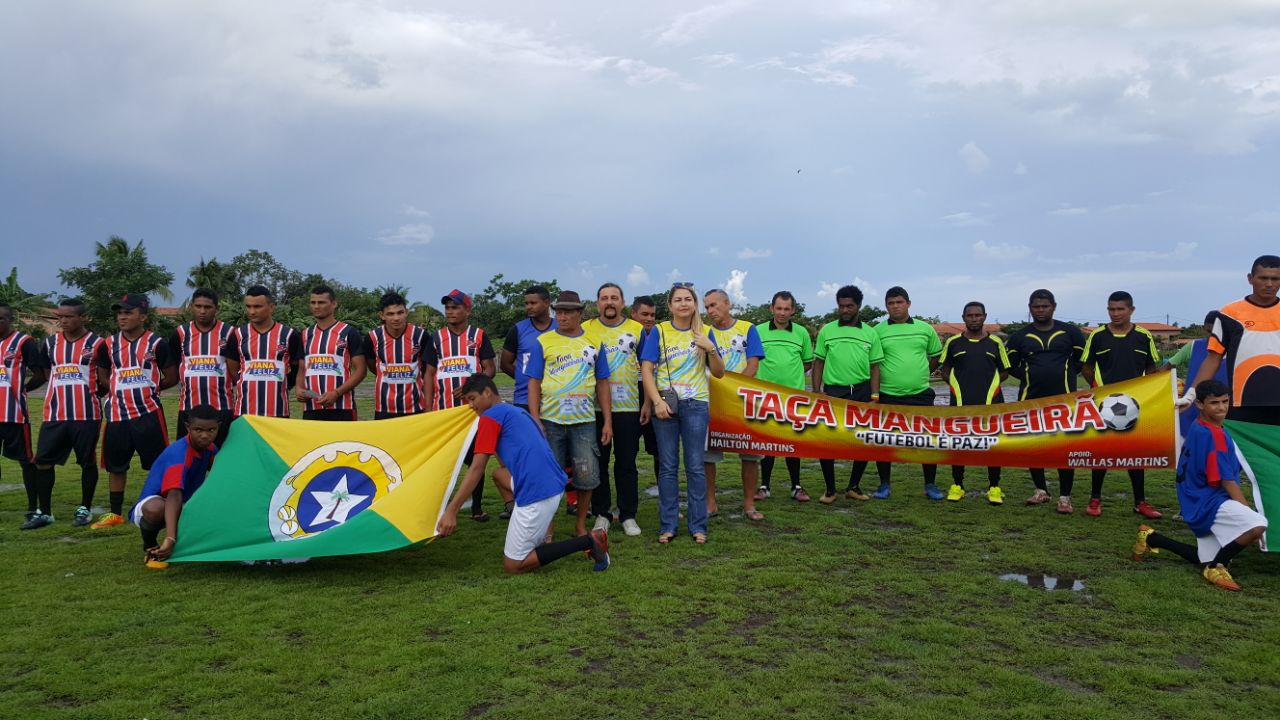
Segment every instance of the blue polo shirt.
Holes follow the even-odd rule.
[[[205,452],[197,452],[189,443],[187,437],[183,437],[168,446],[154,462],[139,496],[139,501],[151,496],[162,496],[173,489],[181,490],[184,502],[189,501],[191,497],[202,485],[212,464],[217,448],[213,444]]]
[[[1177,493],[1184,520],[1197,536],[1209,536],[1219,507],[1230,497],[1220,484],[1224,481],[1238,481],[1242,468],[1236,453],[1236,444],[1224,428],[1196,420],[1187,431],[1177,469]]]
[[[555,459],[548,442],[528,412],[507,403],[499,403],[483,413],[479,419],[475,442],[475,453],[497,454],[511,473],[516,505],[525,506],[563,493],[567,480],[564,470]]]

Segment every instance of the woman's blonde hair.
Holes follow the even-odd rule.
[[[672,321],[674,321],[674,313],[671,309],[671,302],[675,293],[682,290],[690,293],[694,301],[694,310],[690,330],[697,337],[703,335],[703,324],[701,315],[698,295],[692,284],[682,284],[673,286],[667,295],[667,308],[672,317]],[[705,359],[705,352],[702,348],[695,346],[694,351],[699,357]]]

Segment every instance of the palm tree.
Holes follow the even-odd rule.
[[[237,281],[233,269],[214,258],[207,260],[202,257],[198,263],[189,269],[186,284],[188,288],[206,288],[214,290],[222,297],[231,297],[237,295],[239,290]]]
[[[52,293],[38,294],[28,292],[19,285],[17,268],[13,267],[3,284],[0,284],[0,305],[7,305],[17,314],[34,314],[48,307],[51,301]]]

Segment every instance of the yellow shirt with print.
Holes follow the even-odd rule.
[[[640,378],[638,357],[640,337],[644,327],[635,320],[623,319],[617,326],[609,326],[597,317],[583,323],[583,329],[596,345],[604,352],[609,369],[610,396],[612,412],[638,412],[640,407],[639,382]]]
[[[539,336],[537,340],[542,349],[540,367],[530,364],[530,376],[536,377],[541,374],[541,391],[540,416],[542,420],[564,425],[588,423],[595,420],[596,403],[595,394],[599,348],[589,333],[584,332],[576,337],[568,337],[555,330]]]

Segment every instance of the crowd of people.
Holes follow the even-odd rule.
[[[943,343],[930,325],[912,317],[908,290],[894,286],[885,293],[886,320],[874,325],[859,320],[864,294],[851,284],[835,292],[837,316],[815,334],[793,320],[797,299],[785,290],[771,297],[771,320],[755,325],[735,317],[731,298],[721,289],[699,293],[691,283],[677,282],[665,297],[670,318],[659,322],[652,296],[625,299],[621,286],[607,282],[596,291],[597,318],[583,319],[586,304],[578,293],[529,286],[524,296],[526,314],[495,350],[484,330],[470,324],[471,297],[457,289],[441,297],[446,324],[434,331],[409,323],[407,299],[393,292],[380,298],[380,326],[365,332],[337,319],[333,288],[317,285],[309,296],[314,325],[297,330],[275,322],[273,294],[264,286],[249,287],[242,298],[248,322],[236,327],[220,321],[218,293],[197,288],[189,303],[191,318],[166,339],[148,329],[149,298],[127,293],[113,305],[118,331],[102,338],[87,328],[84,302],[68,297],[57,306],[59,331],[40,342],[13,328],[13,311],[0,306],[0,447],[20,464],[28,500],[24,531],[51,525],[54,469],[74,455],[81,472],[81,500],[70,523],[100,529],[123,524],[127,472],[135,455],[149,475],[131,516],[142,532],[148,567],[164,567],[175,546],[181,508],[203,481],[236,416],[289,417],[291,397],[302,404],[304,420],[357,421],[354,390],[372,373],[374,421],[469,405],[481,418],[465,461],[470,467],[439,523],[440,535],[451,535],[467,499],[473,521],[489,520],[483,506],[486,466],[493,455],[500,461],[492,476],[509,522],[504,558],[508,572],[525,572],[576,552],[585,552],[599,571],[609,567],[608,530],[619,521],[626,536],[640,536],[638,458],[641,447],[654,457],[659,500],[657,542],[668,545],[678,537],[680,520],[695,543],[707,543],[724,453],[707,451],[710,379],[731,372],[847,400],[909,406],[934,405],[931,375],[939,372],[954,406],[1003,403],[1002,384],[1012,375],[1022,400],[1074,392],[1081,377],[1091,386],[1119,382],[1159,370],[1162,360],[1151,333],[1133,323],[1134,299],[1128,291],[1111,292],[1106,304],[1109,322],[1086,337],[1076,325],[1056,319],[1054,293],[1040,288],[1029,295],[1030,323],[1004,339],[985,330],[986,307],[976,300],[963,306],[964,331]],[[1235,585],[1225,567],[1236,551],[1259,537],[1267,525],[1240,494],[1222,418],[1280,424],[1280,257],[1262,256],[1250,267],[1250,296],[1210,314],[1200,362],[1179,404],[1193,414],[1179,468],[1179,500],[1200,547],[1182,545],[1142,526],[1134,558],[1166,548],[1204,565],[1205,577],[1221,587]],[[893,465],[876,462],[877,488],[863,492],[867,461],[854,461],[843,492],[837,486],[834,460],[820,459],[823,504],[891,498]],[[761,502],[771,499],[775,457],[741,454],[743,516],[762,521]],[[925,464],[923,494],[931,500],[963,501],[967,468],[953,466],[948,491],[937,485],[937,465]],[[1146,499],[1144,471],[1129,470],[1134,512],[1149,520],[1162,516]],[[555,543],[550,530],[565,492],[576,523],[574,538]],[[47,384],[41,430],[33,446],[26,393]],[[178,385],[177,441],[171,444],[159,393]],[[1058,469],[1056,511],[1071,515],[1074,470]],[[99,476],[98,442],[109,483],[108,512],[90,517]],[[785,457],[791,501],[811,501],[800,479],[801,458]],[[1053,501],[1044,469],[1032,468],[1030,506]],[[1093,470],[1087,515],[1101,515],[1106,470]],[[992,505],[1004,504],[1001,467],[989,467],[984,498]],[[512,403],[504,402],[493,380],[499,370],[515,379]],[[679,505],[681,458],[688,504],[683,516]]]

